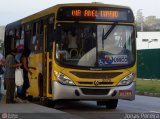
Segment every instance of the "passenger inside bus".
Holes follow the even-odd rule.
[[[61,37],[62,41],[60,47],[57,49],[62,49],[57,52],[60,56],[60,59],[64,61],[67,60],[71,59],[75,59],[78,58],[78,48],[77,37],[76,32],[72,29],[70,30],[63,30],[62,33]]]
[[[71,30],[73,31],[69,31],[68,34],[68,48],[70,56],[71,57],[77,57],[78,55],[78,50],[77,37],[75,31]]]
[[[73,64],[78,64],[78,61],[83,59],[83,61],[87,62],[87,58],[88,60],[91,56],[91,53],[93,56],[95,52],[96,54],[95,48],[96,50],[96,28],[95,28],[91,26],[85,26],[85,25],[80,27],[74,28],[76,27],[70,26],[64,27],[61,32],[61,43],[60,41],[58,45],[57,43],[57,58],[63,62]],[[81,57],[85,56],[84,57],[84,58]],[[90,55],[87,55],[88,54]]]
[[[96,30],[90,26],[87,27],[85,27],[84,30],[84,48],[85,52],[87,52],[91,50],[92,48],[96,46],[96,42],[95,37],[96,39],[96,32],[95,34]]]

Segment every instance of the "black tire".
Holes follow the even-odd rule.
[[[28,95],[27,98],[27,100],[33,102],[33,96],[32,95]]]
[[[54,108],[56,104],[56,101],[50,100],[48,100],[48,106],[46,107]]]
[[[116,109],[116,108],[118,104],[118,99],[113,99],[106,101],[106,108],[109,109]]]
[[[50,100],[46,98],[45,99],[41,99],[40,101],[41,105],[48,107],[53,108],[55,107],[56,101]]]

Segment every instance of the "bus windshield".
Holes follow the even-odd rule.
[[[61,64],[67,66],[82,67],[86,67],[91,68],[89,67],[100,68],[116,67],[123,66],[128,66],[134,63],[135,59],[135,44],[134,27],[130,25],[125,25],[111,24],[105,25],[107,24],[83,24],[77,23],[77,24],[66,23],[64,24],[59,24],[57,25],[58,29],[57,35],[59,36],[56,42],[56,60]]]

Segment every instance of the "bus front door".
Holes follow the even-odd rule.
[[[40,83],[41,81],[40,86],[40,96],[43,97],[52,97],[51,79],[52,65],[52,53],[50,49],[51,46],[49,45],[50,43],[50,26],[48,25],[44,25],[43,30],[43,47],[42,62],[42,75],[40,81],[41,79]]]

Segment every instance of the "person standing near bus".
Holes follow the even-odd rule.
[[[0,53],[0,76],[1,74],[0,79],[0,100],[1,98],[1,87],[2,79],[2,75],[4,72],[4,68],[5,60],[4,56]]]
[[[5,62],[5,70],[6,68],[4,75],[5,82],[6,88],[6,103],[14,103],[15,86],[15,69],[21,66],[23,64],[19,63],[16,63],[15,57],[18,51],[16,48],[14,49],[12,49],[10,54],[7,55]]]
[[[34,67],[28,67],[28,58],[31,52],[29,48],[25,48],[22,53],[20,60],[20,61],[22,64],[21,68],[23,69],[23,76],[24,82],[22,88],[19,90],[18,88],[17,92],[18,90],[18,95],[17,96],[23,100],[26,100],[26,92],[27,90],[30,86],[28,75],[28,72],[31,76],[32,74],[32,73],[30,69],[32,69],[36,70],[36,68]]]

